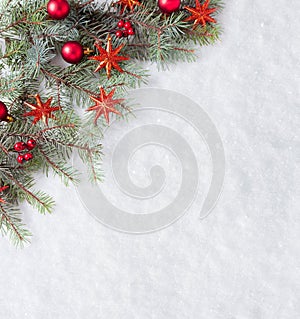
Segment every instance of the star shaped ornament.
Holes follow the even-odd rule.
[[[189,21],[194,20],[194,24],[193,29],[194,29],[200,24],[205,27],[207,22],[216,23],[216,20],[210,16],[213,13],[218,9],[216,8],[209,8],[210,0],[206,0],[202,6],[199,2],[199,0],[195,0],[196,6],[195,8],[186,6],[183,8],[187,10],[191,13],[191,16],[190,16],[183,21]]]
[[[120,115],[122,114],[119,111],[115,109],[115,105],[122,103],[125,99],[113,99],[113,96],[115,92],[114,88],[110,93],[106,94],[105,90],[101,87],[100,88],[100,94],[98,97],[90,96],[90,97],[95,103],[96,104],[87,109],[87,111],[95,111],[96,113],[95,117],[94,122],[96,125],[98,118],[103,114],[105,118],[107,123],[109,124],[109,113],[114,113]]]
[[[120,4],[122,8],[121,11],[121,15],[127,7],[128,8],[129,8],[132,12],[135,6],[139,6],[141,5],[140,1],[136,0],[118,0],[118,1],[113,4],[116,5]]]
[[[89,57],[90,60],[95,60],[100,62],[98,66],[95,70],[94,72],[97,72],[103,68],[107,69],[106,70],[107,77],[110,79],[112,67],[120,72],[124,72],[122,68],[119,66],[118,62],[122,61],[129,60],[129,57],[122,56],[118,56],[118,54],[124,46],[126,44],[123,44],[119,46],[115,49],[112,48],[112,40],[110,36],[108,36],[107,44],[106,49],[102,48],[98,43],[95,43],[96,48],[98,49],[99,55],[95,56]]]
[[[60,107],[56,106],[55,107],[51,107],[52,97],[50,97],[44,104],[42,101],[39,94],[36,94],[35,96],[37,104],[27,103],[29,102],[24,102],[24,104],[28,107],[32,109],[33,110],[22,115],[25,117],[32,116],[34,117],[33,124],[35,124],[39,121],[42,120],[48,127],[48,122],[49,118],[56,119],[52,112],[56,111],[60,109]]]
[[[8,186],[2,186],[4,187],[0,187],[0,193],[1,193],[10,187]],[[0,198],[0,203],[6,203],[6,201],[4,199]]]

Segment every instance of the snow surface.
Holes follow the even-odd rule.
[[[96,319],[185,318],[189,319],[208,318],[242,319],[279,318],[300,319],[300,268],[299,161],[300,157],[299,134],[299,16],[300,4],[299,0],[283,1],[260,0],[246,1],[227,1],[221,18],[224,29],[222,41],[215,46],[203,49],[196,64],[177,64],[168,72],[159,72],[152,66],[149,86],[170,89],[187,95],[201,106],[212,118],[223,140],[226,156],[226,176],[223,193],[213,213],[203,220],[198,219],[199,206],[197,199],[184,217],[166,229],[151,234],[133,235],[116,232],[99,223],[84,209],[74,187],[64,188],[58,179],[40,177],[39,184],[57,199],[56,212],[50,216],[41,216],[29,207],[24,205],[24,219],[34,235],[31,245],[22,250],[17,250],[5,239],[0,239],[0,318],[7,319],[29,318],[34,319]]]

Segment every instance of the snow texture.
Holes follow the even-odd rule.
[[[200,196],[181,219],[166,229],[149,234],[133,235],[116,232],[99,223],[84,209],[74,187],[64,188],[58,179],[39,177],[39,184],[57,199],[57,208],[52,216],[40,216],[28,206],[23,207],[25,221],[34,234],[31,245],[22,250],[17,250],[5,239],[0,240],[0,319],[28,319],[142,319],[197,319],[201,318],[218,319],[300,319],[300,225],[299,162],[300,158],[299,125],[299,48],[299,20],[300,4],[299,0],[283,1],[260,0],[246,1],[228,1],[220,19],[224,28],[223,40],[215,46],[202,49],[196,64],[176,64],[168,72],[157,72],[154,66],[149,67],[152,75],[149,86],[170,89],[188,96],[202,107],[213,120],[223,140],[226,159],[226,174],[223,192],[214,212],[201,221],[198,216]],[[191,136],[191,142],[196,142],[200,137]]]

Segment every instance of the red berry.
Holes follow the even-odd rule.
[[[120,29],[121,28],[124,26],[124,21],[122,20],[120,20],[117,25]]]
[[[24,159],[27,161],[31,160],[32,158],[33,160],[33,156],[32,153],[27,153],[24,155]]]
[[[125,29],[129,29],[133,27],[132,26],[130,22],[128,20],[126,23],[125,21],[124,27]]]
[[[17,158],[17,162],[21,164],[23,164],[24,160],[25,160],[24,156],[19,154]]]
[[[129,28],[128,31],[128,35],[134,35],[135,33],[133,28]]]
[[[23,142],[18,142],[14,145],[14,149],[18,152],[20,152],[26,149],[26,144]]]
[[[123,37],[127,37],[128,35],[128,30],[124,30],[123,33]]]
[[[36,141],[34,139],[30,139],[30,141],[29,139],[26,145],[28,150],[30,150],[34,149],[36,145]]]
[[[119,31],[116,31],[116,36],[120,38],[123,36],[123,32],[121,30],[117,30]]]

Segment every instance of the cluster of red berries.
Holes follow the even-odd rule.
[[[31,152],[27,152],[24,154],[20,154],[20,152],[22,152],[26,150],[30,150],[29,151],[34,149],[36,145],[36,141],[34,139],[30,139],[26,142],[28,143],[21,142],[17,142],[14,146],[14,150],[18,152],[19,154],[16,160],[17,160],[18,163],[22,164],[25,162],[23,161],[28,161],[32,159],[33,159],[33,155]]]
[[[126,37],[131,36],[135,34],[134,30],[130,22],[128,21],[126,21],[120,20],[117,25],[117,27],[121,30],[117,30],[116,32],[116,36],[120,38],[122,37]]]

